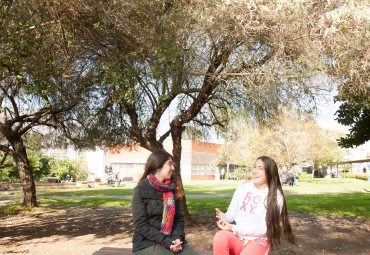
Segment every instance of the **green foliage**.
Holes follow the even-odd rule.
[[[51,175],[50,174],[50,166],[49,164],[52,158],[43,156],[41,152],[37,152],[32,150],[29,150],[27,155],[34,174],[34,179],[37,181],[41,181],[43,177]],[[0,180],[5,181],[10,181],[13,183],[21,183],[20,174],[19,176],[19,171],[16,165],[13,165],[15,166],[4,168],[5,169],[0,169]],[[9,163],[14,162],[12,157],[8,157],[6,163]],[[3,156],[2,154],[1,157]]]
[[[28,150],[27,155],[31,166],[33,170],[34,178],[35,181],[43,181],[42,177],[47,177],[51,175],[51,173],[55,173],[57,177],[61,180],[65,179],[68,173],[72,176],[73,180],[86,181],[88,177],[89,173],[87,169],[84,165],[83,161],[79,161],[68,159],[58,160],[51,157],[46,157],[39,151]],[[16,165],[15,165],[0,170],[0,181],[10,181],[13,183],[20,183],[22,182],[20,178],[19,171]],[[14,162],[12,157],[8,157],[6,163],[10,163]]]
[[[32,209],[28,207],[20,207],[20,205],[13,205],[8,208],[0,210],[0,215],[4,214],[5,215],[13,215],[18,213],[22,211],[28,211]]]
[[[344,164],[343,167],[343,172],[348,172],[352,170],[352,164]]]
[[[367,174],[365,173],[351,173],[347,172],[347,173],[344,172],[340,174],[342,178],[354,178],[362,180],[366,180],[365,181],[367,180]]]
[[[348,152],[339,147],[336,140],[341,134],[338,132],[324,129],[315,123],[311,115],[302,114],[298,111],[286,110],[279,116],[273,119],[270,125],[264,128],[259,129],[253,136],[253,143],[250,149],[257,155],[268,155],[274,159],[278,164],[285,165],[296,165],[303,161],[313,162],[317,165],[333,165],[337,162],[341,161]]]
[[[361,145],[370,140],[370,100],[369,91],[361,91],[359,95],[354,95],[353,96],[354,92],[348,93],[343,93],[340,98],[338,95],[335,100],[343,103],[339,107],[339,109],[336,113],[337,117],[336,119],[339,123],[343,125],[350,126],[350,133],[343,137],[338,140],[340,146],[347,148],[352,148],[353,146],[357,146]]]
[[[0,215],[4,214],[8,215],[13,214],[17,213],[16,212],[17,207],[19,207],[19,205],[13,205],[8,208],[1,210],[0,211]]]
[[[55,173],[57,177],[61,180],[65,180],[67,174],[70,174],[74,181],[86,181],[88,178],[89,173],[87,169],[81,160],[61,159],[63,160],[55,160],[51,161],[50,166],[50,171],[51,173]]]
[[[312,179],[312,174],[309,174],[305,172],[301,172],[303,173],[299,173],[299,177],[297,178],[302,179]]]
[[[246,175],[244,172],[246,171],[241,168],[236,168],[234,171],[234,175],[239,179],[244,179]]]

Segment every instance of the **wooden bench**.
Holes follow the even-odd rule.
[[[46,180],[50,183],[55,183],[56,180],[58,182],[59,181],[59,177],[44,177],[41,179]]]
[[[9,181],[2,181],[4,182],[0,182],[0,191],[5,191],[3,190],[7,191],[11,189],[10,188],[11,182]]]
[[[87,187],[91,188],[95,187],[95,183],[96,185],[95,181],[76,181],[76,187],[87,188]]]
[[[132,250],[131,248],[127,248],[109,247],[102,247],[101,249],[93,253],[92,255],[129,255],[133,255]],[[199,255],[213,255],[213,251],[197,251],[195,252]],[[278,255],[274,252],[271,252],[271,255]]]

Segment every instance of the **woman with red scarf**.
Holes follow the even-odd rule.
[[[164,151],[154,151],[148,158],[146,164],[144,173],[138,182],[138,185],[133,189],[132,207],[132,211],[135,230],[133,238],[133,253],[136,255],[144,255],[149,254],[154,255],[165,254],[197,255],[187,243],[185,239],[184,226],[184,218],[182,212],[180,199],[183,195],[179,185],[179,181],[173,173],[174,169],[172,156],[168,153]]]

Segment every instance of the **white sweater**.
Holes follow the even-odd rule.
[[[266,198],[268,194],[268,188],[259,191],[252,182],[240,184],[234,194],[228,210],[225,214],[229,223],[235,221],[232,230],[235,235],[247,240],[253,240],[258,238],[267,239],[266,233],[267,231],[266,221],[265,220],[267,211],[266,208]],[[277,201],[281,213],[283,205],[283,197],[278,190]]]

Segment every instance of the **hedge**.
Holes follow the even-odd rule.
[[[342,173],[340,174],[342,178],[354,178],[363,180],[367,180],[367,175],[364,173]]]

